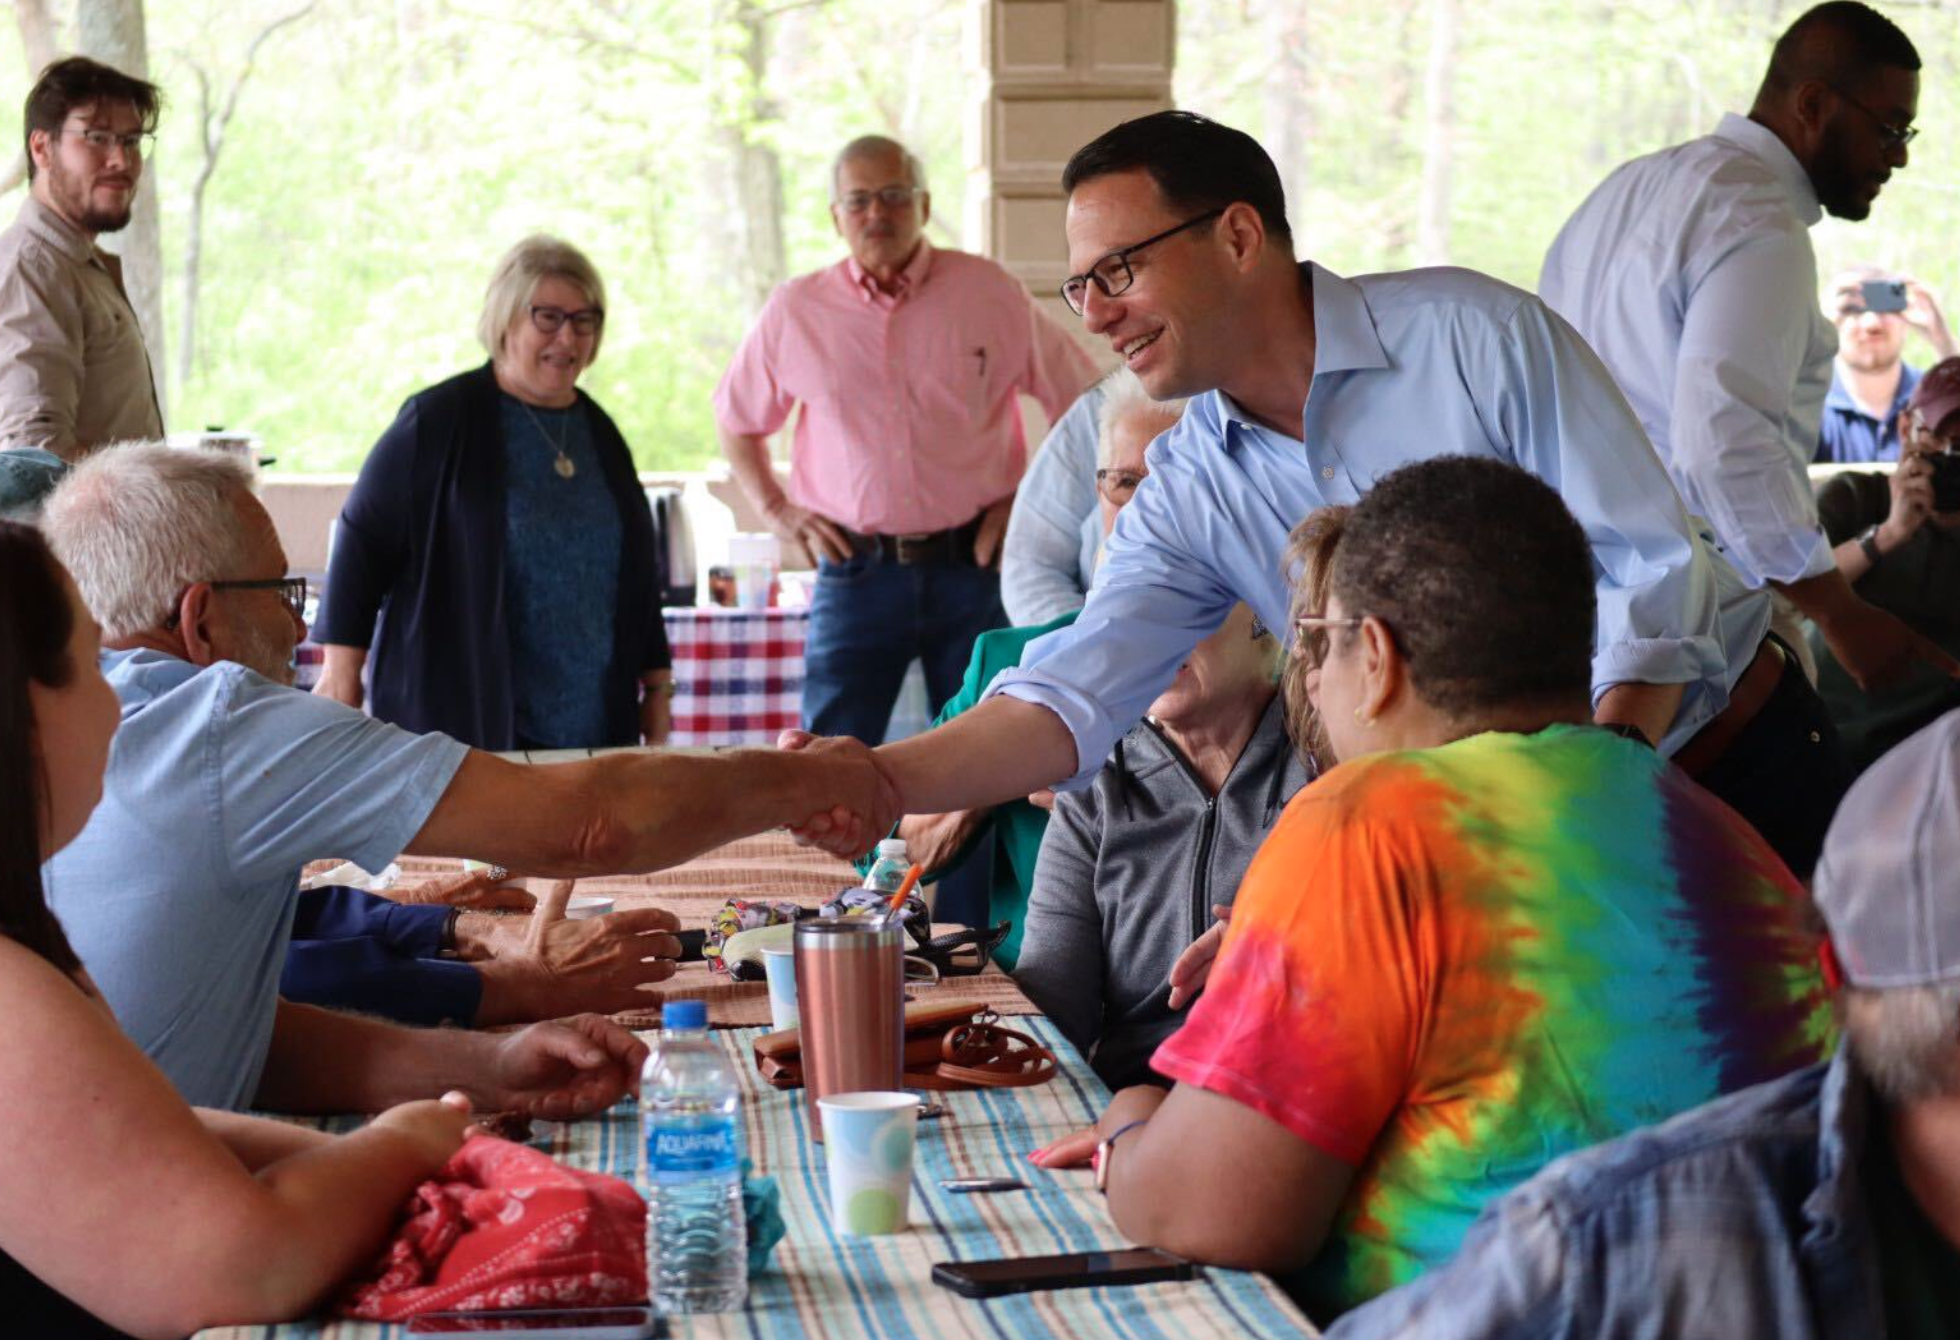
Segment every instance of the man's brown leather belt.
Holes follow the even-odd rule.
[[[1691,776],[1699,777],[1720,760],[1773,695],[1783,675],[1786,662],[1785,654],[1774,640],[1766,638],[1747,669],[1731,691],[1728,706],[1698,731],[1674,756],[1673,761]]]
[[[963,525],[934,532],[902,535],[866,534],[840,527],[856,552],[877,554],[887,561],[902,565],[932,564],[937,565],[970,566],[974,563],[973,546],[978,527],[977,518]]]

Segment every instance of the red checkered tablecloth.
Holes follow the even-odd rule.
[[[808,609],[735,610],[717,607],[670,607],[663,612],[672,653],[675,693],[669,742],[673,746],[709,746],[739,744],[773,744],[779,731],[799,725]]]

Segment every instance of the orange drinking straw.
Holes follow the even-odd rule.
[[[923,875],[923,866],[914,863],[909,868],[889,904],[882,920],[886,922],[897,918],[901,913],[907,897]]]

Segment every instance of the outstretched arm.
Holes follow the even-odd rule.
[[[479,751],[470,752],[422,827],[405,848],[411,854],[464,856],[542,876],[571,877],[661,869],[748,834],[823,817],[852,853],[864,850],[889,830],[900,814],[896,795],[868,749],[852,740],[831,740],[794,753],[766,750],[624,752],[567,764],[531,765],[511,763]]]

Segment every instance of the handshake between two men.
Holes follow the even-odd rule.
[[[1076,742],[1058,715],[1044,707],[1009,696],[996,696],[922,734],[872,750],[849,737],[819,737],[798,729],[783,732],[777,742],[782,756],[827,761],[851,787],[867,786],[869,809],[858,808],[867,792],[845,788],[831,792],[832,806],[786,824],[797,842],[849,858],[863,853],[905,815],[941,816],[1035,795],[1078,771]],[[863,765],[876,772],[876,781],[854,772]]]

